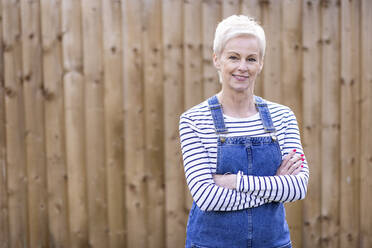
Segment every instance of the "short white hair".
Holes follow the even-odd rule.
[[[244,15],[233,15],[228,17],[220,22],[217,27],[215,32],[215,36],[213,46],[213,50],[216,56],[220,56],[226,44],[230,39],[243,35],[252,35],[258,39],[260,51],[261,59],[263,60],[265,52],[266,44],[265,34],[263,29],[254,19]]]

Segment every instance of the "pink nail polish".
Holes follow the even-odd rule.
[[[305,156],[303,155],[305,154],[301,154],[301,157]]]
[[[302,158],[302,161],[304,161],[304,158]]]
[[[293,149],[293,152],[296,152],[296,149]]]
[[[302,168],[305,166],[301,165],[301,169]]]

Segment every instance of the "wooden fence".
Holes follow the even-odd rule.
[[[252,15],[262,23],[267,35],[267,52],[263,71],[257,83],[256,93],[268,99],[290,106],[296,114],[301,127],[303,145],[310,165],[311,175],[307,199],[286,206],[294,247],[372,247],[372,132],[368,132],[372,125],[372,1],[366,0],[227,0],[30,0],[1,0],[0,5],[0,205],[0,247],[140,247],[183,247],[186,222],[191,199],[185,185],[178,134],[179,113],[217,92],[220,88],[212,61],[212,44],[215,27],[222,18],[239,13]]]

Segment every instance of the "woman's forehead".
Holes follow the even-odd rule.
[[[251,37],[244,36],[246,37],[236,37],[229,40],[225,45],[223,52],[228,53],[242,53],[259,54],[259,43],[257,38],[250,36]]]

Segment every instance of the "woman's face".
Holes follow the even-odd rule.
[[[257,76],[262,68],[262,60],[260,54],[259,43],[257,38],[253,36],[240,36],[230,39],[226,44],[220,56],[218,57],[214,54],[214,63],[216,68],[220,71],[222,79],[222,85],[223,89],[228,88],[235,91],[245,91],[250,89],[252,90]]]

